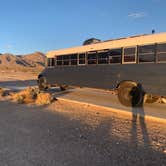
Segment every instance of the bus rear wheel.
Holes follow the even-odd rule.
[[[118,98],[121,104],[123,104],[125,106],[133,106],[131,107],[141,106],[142,103],[143,105],[143,100],[144,92],[142,88],[141,84],[137,84],[136,82],[128,81],[123,81],[125,82],[121,82],[118,87]]]
[[[61,91],[65,91],[68,87],[67,85],[60,85],[60,89]]]
[[[38,78],[38,84],[39,90],[46,90],[48,88],[46,78],[42,76],[43,77]]]

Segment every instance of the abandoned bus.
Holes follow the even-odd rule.
[[[166,96],[166,33],[161,33],[157,34],[153,34],[134,36],[129,37],[105,41],[94,44],[58,50],[47,52],[47,62],[46,67],[42,73],[38,77],[39,88],[45,88],[49,85],[57,85],[62,87],[66,85],[107,89],[117,89],[119,99],[122,104],[128,106],[132,105],[136,106],[142,102],[143,97],[145,93],[155,94],[159,95]]]

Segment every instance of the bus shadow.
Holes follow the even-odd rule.
[[[65,90],[61,90],[61,88],[59,87],[51,87],[53,88],[49,88],[46,90],[44,91],[50,93],[54,98],[61,97],[66,95],[72,92],[74,88],[75,89],[76,88],[70,87]]]

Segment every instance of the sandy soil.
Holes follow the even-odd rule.
[[[80,104],[59,100],[48,106],[39,106],[14,103],[3,98],[1,98],[0,103],[0,165],[19,166],[23,165],[30,166],[34,166],[41,165],[45,166],[60,165],[75,166],[96,165],[103,166],[116,165],[123,166],[127,165],[131,166],[136,165],[157,165],[166,166],[166,121],[156,121],[149,119],[140,118],[139,115],[128,116],[84,104]],[[5,75],[5,72],[4,75],[0,75],[1,80],[7,79],[11,81],[10,75]],[[18,79],[18,76],[22,75],[21,79],[23,79],[23,73],[15,73],[16,75],[11,75],[13,79]],[[29,78],[32,79],[34,75],[27,75],[26,73],[25,79]]]
[[[48,165],[72,165],[70,166],[85,165],[107,165],[123,165],[158,165],[165,166],[166,162],[166,122],[147,120],[135,116],[131,117],[111,112],[83,104],[79,104],[63,101],[57,101],[48,106],[40,107],[29,105],[22,105],[6,101],[1,101],[0,104],[0,150],[0,165],[10,165],[14,166],[29,165]]]
[[[18,72],[17,70],[17,72],[13,70],[2,70],[1,68],[0,73],[0,80],[1,82],[8,81],[23,80],[32,80],[37,79],[37,74],[38,76],[39,71],[29,72],[22,71]]]

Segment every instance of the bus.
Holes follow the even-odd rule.
[[[56,85],[61,87],[63,89],[67,85],[83,87],[88,87],[102,89],[113,89],[117,90],[117,95],[120,102],[121,103],[126,106],[138,106],[143,100],[145,93],[163,96],[166,96],[166,33],[160,33],[156,34],[148,34],[133,36],[122,38],[104,41],[92,44],[57,50],[50,51],[46,54],[47,58],[46,66],[44,70],[38,75],[38,84],[40,89],[44,89],[50,86]]]

